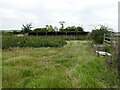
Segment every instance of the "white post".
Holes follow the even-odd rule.
[[[118,74],[119,74],[119,76],[120,76],[120,37],[118,37],[118,60],[117,60],[117,63],[118,63]],[[120,32],[120,1],[118,2],[118,32]],[[120,78],[120,77],[119,77]]]
[[[104,40],[102,41],[105,41],[105,33],[104,36]]]

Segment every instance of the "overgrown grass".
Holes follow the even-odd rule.
[[[66,44],[66,40],[86,40],[87,38],[87,36],[37,36],[39,37],[35,36],[37,37],[33,36],[23,36],[25,37],[10,36],[9,35],[7,36],[3,35],[2,40],[2,49],[7,49],[11,47],[33,47],[37,48],[42,47],[60,47],[65,45]]]
[[[74,36],[68,36],[62,35],[64,36],[54,36],[54,37],[66,40],[87,40],[88,38],[88,36],[86,35]]]
[[[43,47],[60,47],[66,44],[66,41],[62,39],[58,38],[50,37],[38,37],[26,36],[22,37],[8,36],[3,36],[2,41],[2,49],[6,49],[10,47],[36,47],[34,48]]]
[[[2,72],[3,78],[3,88],[52,88],[108,88],[119,87],[119,85],[117,73],[115,70],[110,71],[106,69],[105,60],[104,62],[104,57],[98,57],[93,53],[93,49],[91,47],[91,42],[85,41],[68,41],[66,46],[55,48],[54,47],[46,48],[13,48],[13,51],[5,50],[3,50],[3,74]]]

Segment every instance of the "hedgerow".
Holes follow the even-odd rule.
[[[63,39],[51,37],[40,37],[26,36],[22,37],[10,36],[3,36],[2,39],[2,49],[6,49],[12,47],[33,47],[37,48],[42,47],[60,47],[66,44],[67,42]]]

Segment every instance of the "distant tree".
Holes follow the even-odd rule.
[[[104,35],[104,34],[109,33],[111,32],[109,30],[108,32],[108,27],[107,27],[103,25],[102,26],[101,24],[100,29],[98,29],[92,30],[91,35],[90,33],[89,38],[93,40],[95,43],[102,44],[103,43]]]
[[[27,33],[31,31],[32,26],[31,22],[30,24],[26,24],[26,25],[23,24],[21,29],[23,30],[21,32]]]
[[[84,29],[82,27],[78,26],[77,29],[77,31],[84,32]]]
[[[65,28],[64,30],[61,26],[59,30],[60,32],[65,31]]]
[[[17,34],[19,33],[15,30],[14,32],[13,30],[13,34]]]
[[[72,26],[69,26],[63,30],[66,31],[75,31],[73,32],[77,31],[84,32],[84,29],[82,27],[78,26],[79,27]]]
[[[56,31],[58,31],[58,27],[55,26],[54,29]]]
[[[68,26],[67,29],[66,27],[64,31],[76,31],[76,27],[74,26],[70,26],[72,27]]]
[[[64,23],[66,22],[63,21],[58,22],[61,23],[59,24],[63,26],[60,28],[60,31],[63,31],[64,29]]]
[[[49,25],[46,25],[46,29],[48,30],[49,29]]]
[[[53,27],[51,26],[53,25],[46,25],[46,28],[48,32],[54,32],[55,31]]]
[[[15,30],[11,33],[16,34],[22,34],[22,32],[21,31],[17,31]]]
[[[45,28],[36,28],[31,32],[47,32],[47,29]]]

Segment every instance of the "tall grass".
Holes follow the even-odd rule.
[[[36,37],[38,36],[34,37],[36,36],[26,36],[22,37],[12,36],[4,36],[3,34],[2,41],[2,49],[6,49],[12,47],[36,47],[34,48],[43,47],[60,47],[66,44],[66,41],[64,40],[85,40],[88,38],[85,36],[44,36],[40,37],[42,36]]]
[[[115,70],[111,71],[110,71],[106,69],[106,65],[104,63],[104,57],[96,57],[90,45],[91,43],[87,41],[68,41],[66,46],[61,47],[57,48],[51,47],[53,48],[19,48],[15,51],[3,50],[3,88],[7,87],[12,88],[87,88],[108,88],[119,87],[118,77]]]
[[[22,37],[8,36],[6,37],[5,35],[2,39],[2,49],[6,49],[10,47],[36,47],[34,48],[41,47],[60,47],[66,44],[66,41],[62,39],[58,38],[50,37],[31,37],[33,36],[27,37],[29,36]]]

